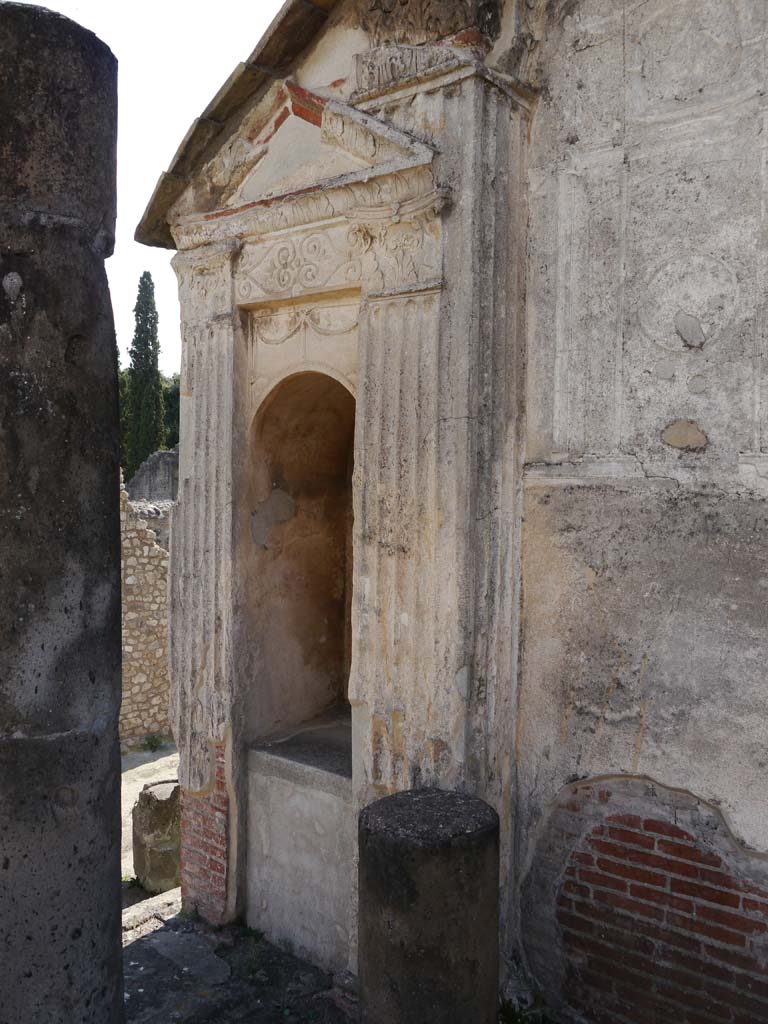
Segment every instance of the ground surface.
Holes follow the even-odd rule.
[[[133,876],[131,809],[145,784],[175,779],[178,771],[178,754],[169,746],[156,752],[134,751],[123,756],[122,811],[123,934],[126,1024],[352,1024],[358,1020],[357,1001],[349,979],[334,977],[266,941],[257,933],[238,925],[216,930],[181,913],[180,889],[153,898],[129,881]],[[540,1024],[540,1018],[501,1015],[501,1022]]]
[[[178,776],[179,756],[172,746],[166,746],[156,751],[130,751],[122,757],[122,875],[125,880],[134,876],[132,841],[132,809],[144,785],[156,782],[175,780]]]
[[[354,995],[334,986],[332,978],[317,968],[266,942],[261,936],[237,925],[217,930],[180,915],[179,889],[124,910],[123,920],[126,1024],[311,1024],[349,1024],[356,1019]]]
[[[347,1024],[356,1019],[354,995],[334,986],[331,976],[265,941],[258,934],[239,926],[216,930],[180,914],[180,890],[151,898],[130,880],[134,878],[131,810],[145,784],[176,779],[178,771],[178,754],[171,746],[155,751],[131,751],[122,758],[122,832],[123,928],[126,1024],[322,1024]]]

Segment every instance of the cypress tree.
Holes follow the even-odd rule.
[[[134,309],[135,321],[135,330],[130,353],[130,365],[128,369],[127,398],[128,429],[127,433],[125,479],[130,480],[144,460],[164,445],[165,433],[163,384],[158,364],[159,355],[158,318],[154,295],[154,284],[150,273],[145,271],[140,278],[136,305]]]
[[[129,384],[129,371],[118,366],[119,396],[120,424],[120,464],[126,475],[128,463],[128,443],[130,424],[128,396]]]
[[[166,436],[165,441],[167,448],[172,449],[179,443],[180,399],[180,374],[174,374],[170,378],[164,377],[163,381],[164,391],[165,423]]]

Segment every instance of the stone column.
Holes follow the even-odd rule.
[[[172,262],[179,281],[182,321],[181,416],[178,500],[173,512],[170,561],[170,612],[171,723],[180,752],[181,818],[181,879],[184,908],[197,910],[208,922],[218,925],[238,916],[244,849],[240,842],[244,771],[240,773],[239,717],[234,710],[232,551],[233,545],[233,453],[234,387],[239,321],[233,294],[233,263],[239,249],[234,243],[179,252]]]
[[[69,20],[34,6],[0,3],[0,1023],[111,1024],[123,1020],[120,948],[120,852],[118,715],[120,702],[120,586],[118,422],[115,337],[103,259],[112,252],[115,213],[116,61],[104,43]]]
[[[499,967],[499,819],[495,811],[481,800],[462,794],[427,789],[407,791],[379,800],[362,811],[359,823],[359,968],[363,1024],[494,1024],[497,1018]]]

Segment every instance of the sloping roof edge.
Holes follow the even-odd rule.
[[[148,246],[175,249],[167,218],[168,211],[181,195],[205,154],[214,149],[217,141],[223,142],[232,127],[233,119],[277,78],[285,78],[299,57],[322,31],[330,15],[342,0],[287,0],[246,62],[239,64],[202,114],[191,126],[171,162],[169,169],[161,175],[135,233],[135,240]]]

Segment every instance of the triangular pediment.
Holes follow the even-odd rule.
[[[321,127],[292,113],[279,128],[269,143],[263,146],[263,154],[232,197],[231,204],[236,205],[300,191],[320,181],[353,173],[371,165],[325,140]]]
[[[230,213],[250,204],[272,204],[303,190],[321,191],[334,184],[370,180],[372,192],[388,172],[427,166],[431,161],[429,147],[361,113],[372,100],[405,86],[419,89],[423,80],[448,75],[463,65],[471,72],[479,67],[499,29],[500,0],[285,0],[281,11],[247,60],[239,64],[187,133],[167,170],[161,177],[137,230],[136,238],[146,244],[175,248],[179,225]],[[389,115],[387,105],[376,104],[384,119]],[[398,191],[389,184],[383,191]]]
[[[372,174],[430,163],[435,153],[431,148],[369,115],[344,103],[327,100],[286,81],[271,98],[268,115],[243,125],[237,135],[230,139],[205,168],[206,190],[219,210],[234,209],[254,203],[274,201],[326,186],[368,177]]]

